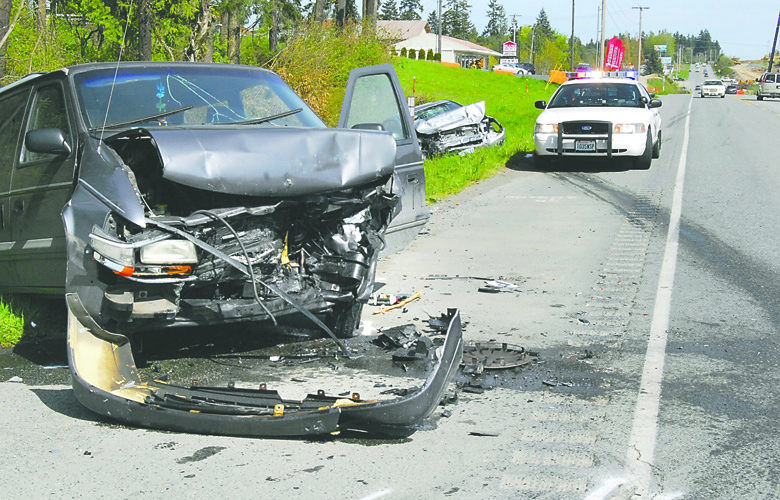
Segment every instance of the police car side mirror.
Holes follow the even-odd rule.
[[[539,100],[535,102],[535,107],[538,109],[545,109],[547,104],[545,100]]]
[[[662,106],[662,101],[659,99],[652,99],[649,104],[649,107],[652,108],[657,108]]]

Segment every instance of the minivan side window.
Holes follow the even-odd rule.
[[[0,174],[7,174],[12,169],[16,148],[19,138],[25,107],[29,93],[19,93],[8,98],[0,100]]]
[[[70,134],[63,91],[60,85],[56,84],[39,89],[36,95],[31,110],[27,130],[28,131],[36,130],[46,128],[57,128],[63,131],[67,138]],[[27,162],[51,158],[53,155],[42,153],[35,153],[30,151],[25,148],[23,152],[22,162]]]
[[[384,129],[391,132],[396,140],[409,139],[410,133],[406,128],[400,113],[408,113],[408,110],[399,108],[391,80],[386,74],[362,76],[355,85],[352,103],[347,121],[347,128],[352,128],[355,124],[370,123],[380,123]]]

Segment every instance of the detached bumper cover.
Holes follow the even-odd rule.
[[[385,400],[363,400],[355,393],[352,398],[329,396],[323,393],[311,394],[302,400],[285,400],[276,391],[257,389],[176,386],[159,382],[147,383],[142,381],[135,365],[130,344],[126,337],[105,331],[89,316],[76,295],[68,294],[68,353],[74,393],[79,401],[92,411],[128,425],[182,432],[221,435],[284,437],[326,434],[348,429],[379,430],[389,427],[408,427],[429,416],[436,408],[462,359],[463,343],[460,316],[457,310],[448,311],[449,322],[445,342],[435,363],[421,388],[403,397]]]

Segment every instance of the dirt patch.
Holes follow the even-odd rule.
[[[756,80],[766,70],[768,63],[767,61],[744,61],[731,67],[737,77],[741,82],[752,81]]]

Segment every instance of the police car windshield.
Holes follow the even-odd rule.
[[[644,107],[639,90],[636,85],[631,83],[601,82],[593,80],[589,80],[562,86],[552,99],[549,108],[572,107]]]

